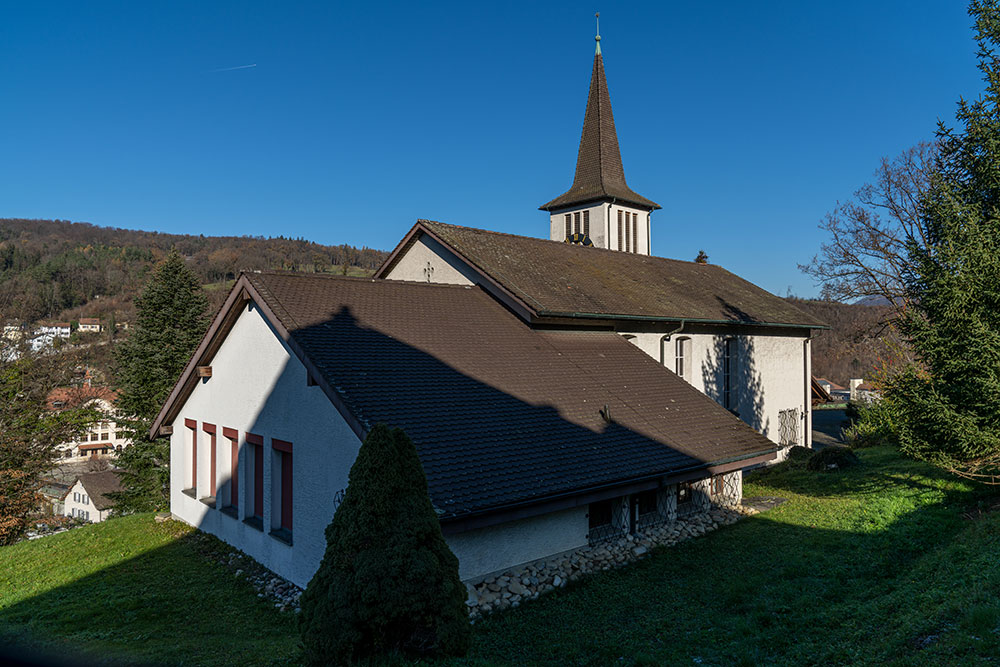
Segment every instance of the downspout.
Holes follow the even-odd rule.
[[[686,321],[683,319],[681,319],[680,326],[676,329],[665,334],[661,339],[661,365],[666,367],[666,356],[663,349],[662,341],[665,340],[669,341],[674,334],[680,333],[684,330]]]
[[[804,425],[803,442],[805,447],[812,449],[812,388],[811,365],[811,348],[812,330],[810,329],[808,334],[803,342],[804,356],[805,386],[804,409],[803,418]]]

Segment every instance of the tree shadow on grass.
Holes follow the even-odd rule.
[[[4,639],[0,659],[8,655],[22,659],[34,659],[40,664],[122,663],[157,664],[273,664],[294,661],[298,653],[294,616],[277,612],[269,601],[259,599],[250,585],[216,562],[229,548],[216,539],[201,533],[189,533],[166,544],[0,609],[0,638]]]

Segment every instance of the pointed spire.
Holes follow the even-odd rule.
[[[599,200],[615,200],[649,210],[660,209],[659,205],[637,194],[627,186],[615,127],[600,46],[600,37],[598,24],[597,44],[574,181],[569,191],[540,207],[541,210],[551,210]]]

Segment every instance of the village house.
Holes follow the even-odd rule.
[[[100,318],[80,318],[78,325],[78,331],[81,333],[100,333],[103,329]]]
[[[101,522],[108,518],[115,503],[107,494],[117,492],[121,490],[120,478],[117,472],[108,470],[81,474],[66,493],[63,499],[63,514],[68,517],[75,517],[94,523]]]
[[[416,446],[443,531],[467,581],[723,506],[740,503],[743,469],[776,460],[794,444],[808,444],[811,409],[810,336],[823,325],[787,302],[718,267],[650,256],[651,212],[659,207],[626,186],[598,47],[573,188],[542,207],[550,213],[548,241],[419,220],[372,279],[289,273],[242,273],[151,427],[150,437],[170,437],[170,505],[173,516],[221,538],[300,586],[309,582],[326,548],[324,532],[347,485],[349,470],[368,431],[379,422],[404,429]]]

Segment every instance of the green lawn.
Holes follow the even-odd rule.
[[[270,603],[259,600],[254,590],[210,557],[227,548],[219,540],[196,532],[178,522],[155,523],[151,513],[117,519],[28,542],[0,548],[0,643],[28,644],[55,655],[78,655],[81,647],[89,659],[104,658],[175,664],[259,664],[294,663],[298,652],[294,617],[276,612]]]
[[[669,664],[692,665],[965,664],[996,661],[1000,653],[1000,512],[982,512],[999,499],[884,448],[859,451],[864,465],[840,472],[814,473],[784,465],[748,480],[745,494],[788,497],[786,505],[674,548],[657,551],[652,558],[622,570],[596,575],[534,602],[476,623],[471,658],[458,664]],[[260,664],[295,660],[297,653],[293,619],[258,600],[253,590],[205,555],[222,547],[212,538],[198,538],[174,522],[155,524],[149,514],[116,520],[0,550],[0,635],[58,648],[82,646],[97,654],[169,663]]]

